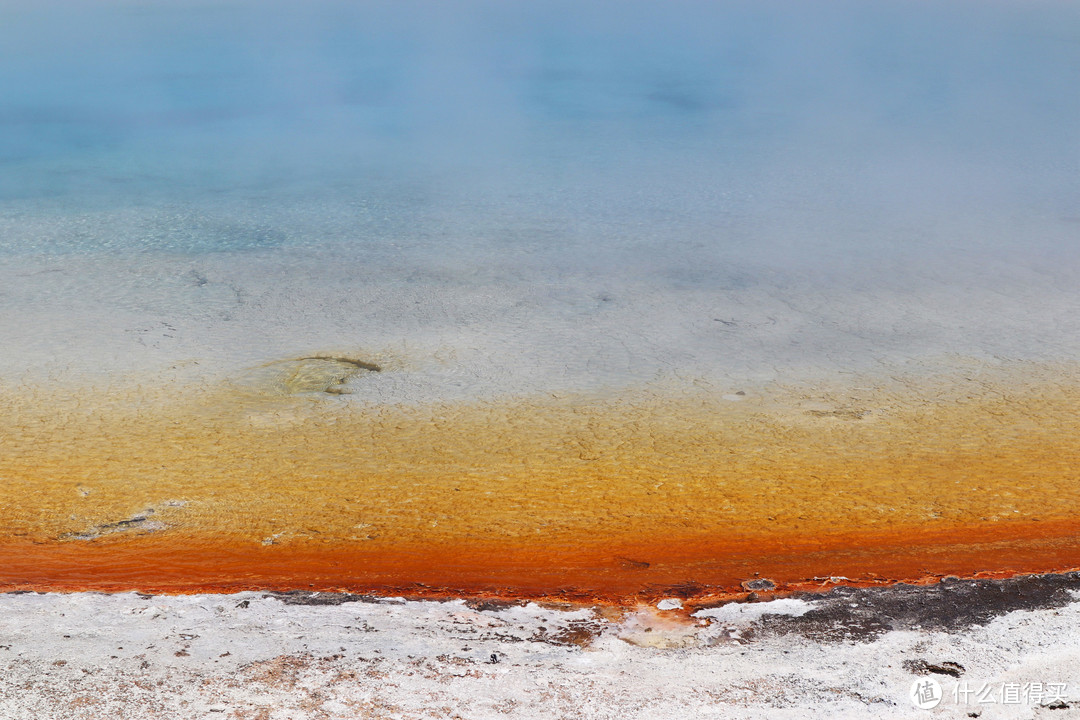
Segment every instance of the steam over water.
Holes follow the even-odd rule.
[[[255,363],[334,350],[400,360],[409,378],[378,385],[386,399],[624,384],[665,376],[746,380],[910,362],[932,365],[940,357],[1063,359],[1080,350],[1076,285],[1080,228],[1080,5],[1063,2],[646,3],[642,2],[71,2],[0,4],[0,370],[7,383],[164,372],[184,361],[227,376]]]

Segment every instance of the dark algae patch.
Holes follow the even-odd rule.
[[[989,623],[996,618],[1014,611],[1060,608],[1076,600],[1070,591],[1080,591],[1080,571],[1061,574],[1033,575],[1002,579],[964,579],[948,578],[937,584],[920,586],[901,584],[880,588],[838,587],[823,594],[798,593],[793,596],[815,602],[815,608],[800,616],[767,616],[754,630],[760,634],[797,634],[821,641],[868,640],[892,630],[926,630],[951,632]],[[942,662],[939,669],[929,663],[908,669],[950,675],[963,669]]]

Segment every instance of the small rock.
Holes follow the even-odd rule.
[[[966,669],[958,663],[950,661],[946,661],[939,663],[932,663],[922,659],[916,659],[914,660],[904,660],[902,666],[911,673],[922,675],[934,674],[947,675],[956,678],[960,678]]]
[[[675,598],[665,598],[657,603],[657,608],[664,611],[678,609],[682,607],[682,601]]]

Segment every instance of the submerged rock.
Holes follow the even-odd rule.
[[[350,392],[347,383],[360,374],[381,371],[381,367],[374,363],[349,357],[313,356],[266,363],[250,370],[237,380],[236,385],[247,391],[262,394],[282,396],[313,393],[346,394]]]
[[[165,515],[169,515],[171,509],[184,507],[188,502],[179,500],[170,500],[147,508],[127,518],[93,526],[79,532],[71,532],[60,535],[58,539],[64,541],[92,541],[107,535],[123,533],[145,534],[159,532],[168,529],[169,525],[161,516],[153,517],[161,511],[165,511]]]

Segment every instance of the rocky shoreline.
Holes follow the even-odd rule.
[[[226,718],[272,720],[278,718],[664,718],[679,717],[797,718],[820,712],[830,717],[973,717],[996,718],[1069,717],[1080,712],[1080,572],[999,579],[946,579],[934,585],[869,588],[836,587],[825,592],[773,597],[758,592],[743,601],[707,606],[673,598],[629,608],[493,599],[424,600],[313,592],[176,595],[18,592],[0,595],[0,716],[8,718]],[[918,692],[939,693],[932,711],[917,704]]]

